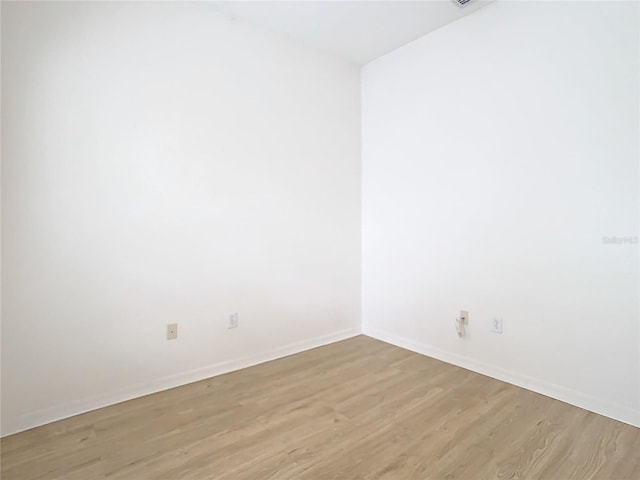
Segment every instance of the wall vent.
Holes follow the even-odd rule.
[[[462,7],[466,4],[470,2],[472,0],[451,0],[455,3]]]

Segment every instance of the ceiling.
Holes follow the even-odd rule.
[[[318,49],[341,57],[357,64],[364,64],[390,51],[477,10],[491,2],[486,0],[473,0],[462,8],[451,0],[393,1],[373,1],[345,0],[339,1],[319,0],[277,1],[264,0],[260,1],[214,1],[209,4],[234,19],[274,31]]]

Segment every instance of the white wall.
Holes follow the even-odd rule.
[[[206,4],[2,3],[2,434],[6,434],[54,419],[349,336],[359,331],[360,256],[359,77],[357,68],[268,33],[223,18]],[[364,329],[369,334],[554,396],[631,423],[639,423],[640,358],[638,245],[602,245],[602,236],[638,235],[638,3],[496,3],[366,66],[363,73]],[[469,309],[471,322],[464,340],[456,337],[452,322],[460,308]],[[179,322],[179,340],[165,341],[165,324]],[[489,333],[493,316],[504,317],[504,335]],[[226,330],[227,314],[240,313],[240,328]]]
[[[532,389],[630,423],[640,424],[639,254],[637,244],[604,245],[603,236],[638,236],[639,225],[639,35],[637,2],[497,2],[364,66],[363,75],[363,326],[365,333]],[[470,310],[468,337],[458,340],[452,323],[460,309]],[[492,334],[489,327],[494,316],[504,318],[504,334]]]
[[[360,330],[360,109],[359,72],[357,67],[221,16],[205,3],[2,3],[2,283],[2,429],[3,435],[85,410],[353,335]],[[166,323],[179,322],[179,340],[165,340]],[[238,311],[241,324],[237,330],[226,329],[227,314]]]

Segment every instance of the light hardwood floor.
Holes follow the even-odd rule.
[[[105,408],[4,438],[1,442],[2,480],[190,479],[194,480],[329,479],[548,479],[552,480],[587,479],[640,479],[640,429],[624,424],[502,382],[362,336],[214,378]]]

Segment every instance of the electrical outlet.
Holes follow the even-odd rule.
[[[458,318],[456,318],[455,322],[455,326],[458,337],[462,338],[465,334],[465,325],[468,325],[468,312],[463,310],[461,310]]]
[[[229,329],[233,329],[238,327],[238,314],[237,312],[229,315],[228,320],[228,327]]]
[[[177,339],[178,331],[178,327],[177,323],[172,323],[174,324],[167,324],[167,340],[170,340]]]
[[[502,318],[494,317],[492,320],[491,332],[501,334],[503,333],[503,320]]]

